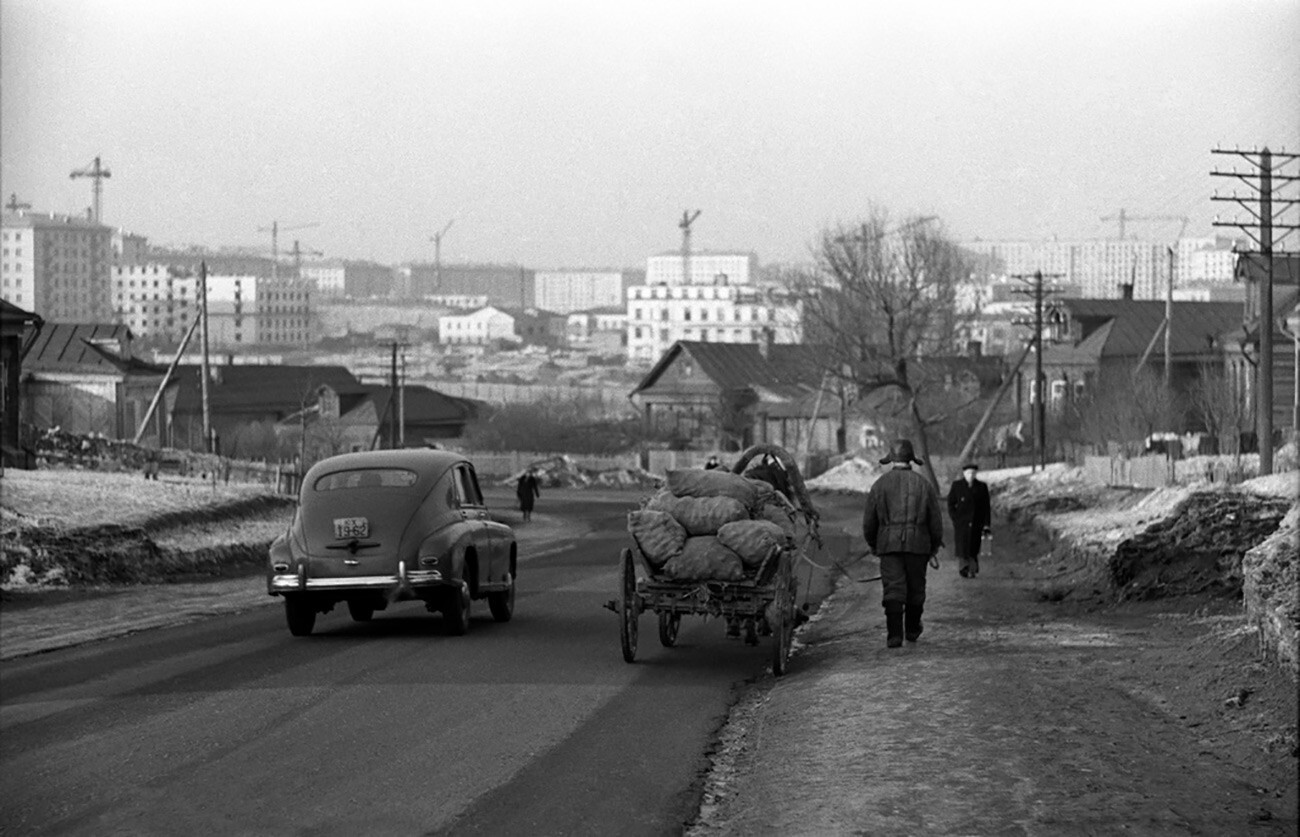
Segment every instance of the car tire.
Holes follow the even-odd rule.
[[[466,634],[469,628],[470,608],[470,593],[468,583],[462,578],[457,586],[448,588],[445,603],[442,610],[446,633],[450,635],[459,636]]]
[[[349,599],[347,602],[348,611],[352,619],[357,622],[371,622],[376,608],[373,602],[353,599]]]
[[[490,610],[492,615],[497,622],[508,622],[512,618],[515,598],[515,578],[512,573],[508,573],[506,579],[509,587],[504,591],[488,593],[487,597]]]
[[[317,615],[314,605],[306,595],[300,594],[286,594],[285,599],[285,614],[290,633],[294,636],[307,636],[312,633]]]

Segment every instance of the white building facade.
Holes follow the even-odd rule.
[[[0,231],[0,297],[13,304],[38,314],[46,320],[68,322],[111,322],[113,313],[111,286],[113,228],[84,218],[21,211],[4,213]]]
[[[752,253],[703,251],[684,257],[682,253],[666,253],[648,257],[645,284],[649,286],[660,285],[712,285],[720,283],[735,286],[747,286],[757,284],[758,262],[756,254]]]
[[[725,284],[695,285],[660,285],[631,286],[627,293],[627,348],[629,361],[652,363],[678,340],[709,342],[761,344],[769,340],[776,343],[793,344],[802,342],[802,306],[794,296],[779,289]]]
[[[627,283],[624,273],[618,270],[556,270],[552,271],[536,271],[534,278],[534,301],[537,308],[566,314],[575,312],[623,305]]]
[[[491,305],[463,315],[446,315],[439,318],[439,343],[445,345],[485,345],[499,341],[516,341],[514,317]]]
[[[179,342],[198,317],[198,277],[177,271],[166,265],[154,262],[138,263],[119,263],[112,268],[112,298],[114,321],[128,326],[135,335],[142,338],[157,338],[170,342]]]

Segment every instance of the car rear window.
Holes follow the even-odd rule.
[[[392,468],[376,469],[350,470],[330,473],[319,478],[314,485],[314,490],[318,492],[376,488],[399,488],[412,486],[417,480],[417,473],[406,469]]]

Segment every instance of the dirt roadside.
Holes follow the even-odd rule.
[[[785,678],[761,680],[744,690],[720,739],[699,815],[687,834],[1102,834],[1117,833],[1296,834],[1297,822],[1296,689],[1288,675],[1261,660],[1238,599],[1178,598],[1118,605],[1047,602],[1036,593],[1036,559],[1048,546],[1036,534],[1003,526],[978,579],[961,579],[950,562],[931,575],[925,632],[918,644],[887,650],[877,584],[842,583],[817,619],[800,632],[801,648]]]

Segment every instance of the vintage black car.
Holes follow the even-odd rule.
[[[331,457],[312,466],[303,479],[298,506],[289,529],[272,543],[269,552],[268,593],[283,597],[289,630],[295,637],[311,634],[317,617],[344,601],[353,620],[364,622],[393,602],[421,600],[430,612],[441,612],[448,633],[459,635],[468,631],[471,600],[486,598],[494,619],[507,622],[513,614],[517,568],[517,546],[512,527],[492,519],[484,502],[472,463],[462,455],[442,450],[414,449],[351,453]]]

